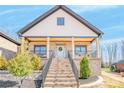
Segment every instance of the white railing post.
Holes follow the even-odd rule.
[[[74,60],[75,56],[75,51],[74,53],[75,48],[74,41],[74,37],[72,37],[72,57]]]
[[[50,43],[50,39],[51,38],[47,37],[47,58],[49,58],[49,53]]]

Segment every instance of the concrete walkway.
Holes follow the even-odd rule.
[[[94,77],[84,80],[80,80],[80,88],[97,88],[101,87],[101,86],[103,83],[103,78],[100,76],[94,76]],[[82,82],[81,83],[81,81],[82,81]]]
[[[120,73],[113,72],[109,73],[109,72],[102,71],[102,75],[113,79],[120,82],[124,83],[124,77],[121,77]]]

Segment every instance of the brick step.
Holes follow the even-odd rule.
[[[71,71],[50,71],[47,73],[52,73],[57,74],[55,73],[65,74],[63,73],[73,74],[73,72]]]
[[[65,70],[57,69],[59,70],[55,69],[49,69],[49,71],[61,72],[72,72],[72,70],[68,69],[69,70],[63,69]]]
[[[56,82],[54,81],[61,82],[75,82],[76,83],[75,79],[69,79],[71,78],[67,79],[56,79],[56,80],[52,78],[51,79],[49,78],[44,81],[46,82]]]
[[[44,86],[45,85],[77,85],[77,83],[75,82],[45,82]]]
[[[57,76],[62,77],[60,76],[65,77],[63,76],[67,77],[69,76],[70,77],[74,77],[74,74],[49,74],[48,72],[47,76],[49,77],[50,76],[55,76],[59,77]]]
[[[61,68],[63,69],[57,68],[49,68],[49,70],[71,70],[71,68]]]
[[[57,88],[68,87],[77,87],[77,83],[75,77],[74,78],[74,73],[73,73],[71,65],[68,59],[53,59],[48,72],[47,75],[44,86],[44,87],[48,88],[46,87],[57,87],[55,88],[59,87]]]
[[[72,85],[68,84],[45,84],[45,86],[43,87],[48,88],[61,88],[70,87],[71,88],[72,87],[77,88],[77,84],[70,84]]]
[[[57,72],[53,71],[49,71],[49,73],[47,73],[47,74],[51,73],[50,74],[54,73],[52,74],[58,74],[56,73],[61,74],[67,74],[65,75],[69,74],[73,74],[73,72],[59,72],[61,71]]]
[[[58,80],[76,80],[75,77],[71,78],[62,78],[58,77],[60,78],[55,78]],[[47,76],[46,80],[55,80],[56,79],[54,78],[50,77],[48,78]]]
[[[71,66],[66,66],[68,67],[64,66],[52,66],[52,64],[50,68],[71,68]]]
[[[49,71],[57,71],[66,72],[71,71],[73,70],[67,69],[49,69]]]
[[[57,73],[59,72],[55,73],[57,72],[49,72],[47,73],[52,75],[55,74],[62,74],[69,75],[67,74],[71,75],[75,75],[74,74],[69,72],[65,72],[61,73],[63,72]]]
[[[47,78],[74,78],[74,76],[47,76]]]
[[[62,63],[63,64],[51,64],[51,66],[66,66],[64,67],[72,66],[70,64],[66,64]]]

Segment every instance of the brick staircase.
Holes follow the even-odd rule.
[[[50,66],[45,80],[44,87],[50,87],[55,88],[59,87],[57,88],[72,87],[77,87],[77,83],[75,78],[74,75],[73,71],[72,70],[71,65],[68,58],[61,59],[53,58],[52,62]]]

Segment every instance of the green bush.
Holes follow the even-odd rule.
[[[91,73],[91,71],[89,65],[89,61],[87,56],[84,56],[80,63],[80,78],[85,78],[83,79],[90,77]]]
[[[112,66],[111,64],[110,71],[115,72],[117,71],[117,68],[115,64],[113,64]]]
[[[25,77],[31,74],[33,70],[33,69],[31,61],[31,56],[27,53],[18,53],[14,58],[10,60],[8,64],[8,68],[9,72],[15,76],[20,77]]]
[[[7,62],[5,58],[1,56],[0,57],[0,70],[6,70],[7,68]]]
[[[37,55],[34,54],[34,56],[33,54],[31,59],[32,65],[34,70],[40,70],[41,68],[41,58]]]

